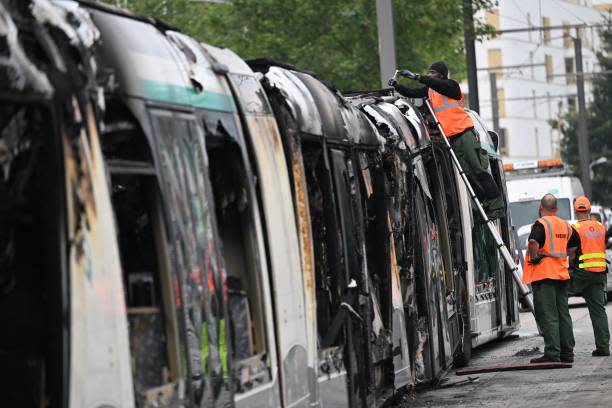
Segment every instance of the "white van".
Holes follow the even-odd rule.
[[[541,198],[548,193],[555,195],[557,199],[558,211],[557,215],[561,218],[570,221],[575,221],[576,217],[573,205],[574,198],[584,194],[580,179],[568,175],[566,168],[560,160],[541,160],[539,161],[511,163],[504,165],[510,213],[519,238],[518,247],[523,248],[526,244],[532,224],[539,216],[538,211]]]

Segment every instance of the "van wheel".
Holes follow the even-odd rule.
[[[462,278],[460,282],[459,294],[461,301],[461,326],[463,335],[461,341],[461,345],[454,356],[453,365],[456,368],[464,367],[468,365],[471,358],[472,346],[472,340],[470,324],[469,303],[466,286],[464,279]]]

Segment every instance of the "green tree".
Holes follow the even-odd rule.
[[[596,56],[603,74],[594,76],[592,84],[593,100],[587,106],[589,142],[591,160],[595,160],[601,157],[606,157],[609,162],[594,168],[594,177],[592,181],[593,193],[592,200],[606,206],[612,205],[612,149],[612,141],[610,137],[612,133],[612,78],[610,74],[612,70],[612,21],[608,18],[607,27],[600,31],[601,47]],[[579,159],[577,139],[577,112],[573,111],[566,114],[561,122],[562,138],[562,156],[565,162],[573,166],[579,174]]]
[[[187,0],[107,0],[107,2],[126,7],[133,11],[159,18],[204,42],[231,49],[243,58],[248,59],[264,57],[289,63],[317,74],[319,78],[333,81],[341,90],[370,89],[379,87],[378,45],[375,0],[331,0],[319,1],[297,0],[227,0],[224,4],[200,3]],[[397,57],[400,67],[422,72],[434,61],[444,60],[456,79],[465,78],[465,65],[461,0],[395,0],[394,5]],[[496,0],[474,0],[474,10],[489,8],[496,4]],[[487,33],[487,27],[480,23],[476,28],[480,35]]]

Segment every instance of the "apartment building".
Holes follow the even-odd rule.
[[[497,8],[478,16],[498,30],[532,27],[551,27],[562,26],[562,28],[540,31],[506,33],[476,44],[480,107],[481,115],[492,128],[492,98],[490,74],[496,74],[501,153],[507,161],[527,160],[559,157],[560,132],[553,122],[568,110],[577,109],[576,97],[575,56],[574,37],[579,36],[582,42],[582,53],[587,103],[591,96],[591,74],[598,71],[596,52],[599,46],[598,29],[593,27],[578,29],[570,27],[577,24],[597,24],[602,22],[605,11],[595,6],[591,0],[500,0]],[[465,82],[462,87],[467,90]]]

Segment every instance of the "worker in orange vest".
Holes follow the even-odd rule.
[[[573,362],[574,358],[573,349],[575,344],[571,318],[568,305],[568,283],[570,278],[568,270],[568,248],[576,248],[579,244],[578,235],[566,221],[556,216],[557,210],[557,198],[551,194],[547,194],[541,199],[540,208],[540,218],[533,224],[529,238],[527,255],[523,278],[523,283],[531,285],[533,290],[535,314],[536,320],[543,334],[545,346],[543,356],[531,360],[532,363],[547,362]]]
[[[591,207],[590,202],[586,196],[580,196],[575,200],[574,205],[578,221],[572,225],[580,238],[580,244],[577,251],[575,261],[571,262],[570,274],[574,292],[580,295],[585,299],[593,327],[596,349],[592,352],[592,356],[610,356],[610,336],[605,306],[606,300],[606,280],[607,266],[605,254],[606,246],[606,229],[600,222],[589,219]]]
[[[415,74],[408,70],[399,71],[401,76],[415,80],[426,86],[419,88],[408,88],[398,83],[394,79],[390,79],[389,85],[394,87],[400,94],[410,98],[428,98],[439,122],[474,190],[490,219],[500,218],[505,215],[505,206],[500,190],[490,172],[488,155],[481,145],[471,117],[464,109],[464,96],[457,82],[448,78],[448,68],[444,62],[438,61],[431,65],[426,76]]]

